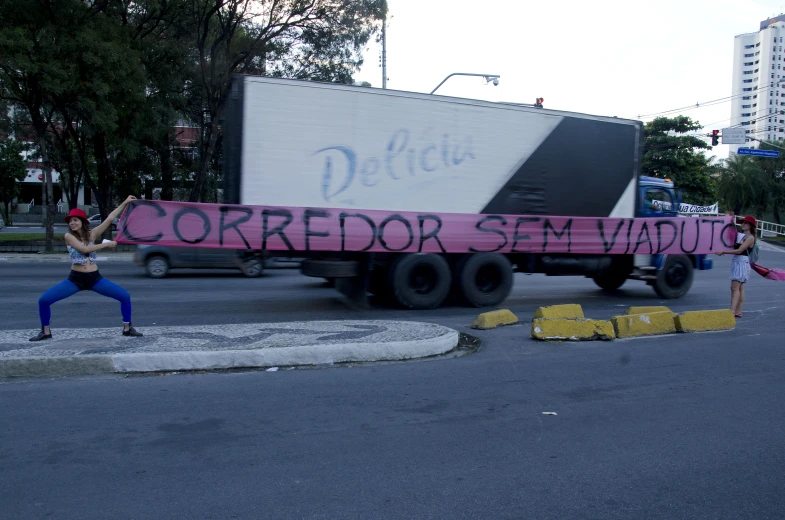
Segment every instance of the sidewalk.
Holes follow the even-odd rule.
[[[32,329],[0,331],[0,378],[25,377],[47,377],[120,373],[325,365],[337,363],[404,360],[440,355],[456,349],[461,335],[455,330],[435,324],[415,322],[369,320],[365,321],[316,321],[287,323],[164,327],[139,327],[145,337],[135,338],[121,336],[120,327],[99,329],[53,329],[53,339],[37,342],[27,340],[38,332]]]

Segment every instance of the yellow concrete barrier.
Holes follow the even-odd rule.
[[[550,341],[558,340],[565,341],[608,340],[613,340],[615,336],[612,324],[608,321],[580,319],[553,319],[535,318],[532,323],[531,336],[536,339]]]
[[[731,310],[721,310],[690,311],[675,315],[674,319],[676,328],[680,332],[697,332],[727,330],[735,328],[736,320]]]
[[[580,304],[564,304],[545,307],[539,307],[534,314],[534,319],[584,319],[584,314]]]
[[[664,306],[630,306],[625,312],[626,315],[645,314],[656,312],[672,312],[668,307]]]
[[[489,329],[505,325],[511,325],[519,322],[518,317],[508,309],[500,309],[483,313],[476,318],[471,325],[471,328],[476,329]]]
[[[611,317],[616,337],[623,338],[667,334],[676,332],[673,313],[669,311],[665,312],[653,312],[649,313],[617,316]]]

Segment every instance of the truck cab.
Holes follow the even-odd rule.
[[[642,176],[639,181],[638,207],[636,213],[636,217],[649,218],[676,217],[679,213],[679,194],[676,192],[674,184],[670,179],[661,179],[652,177]]]
[[[692,285],[693,270],[708,270],[712,268],[712,261],[704,254],[683,255],[645,254],[635,254],[633,261],[633,268],[631,278],[645,281],[652,286],[661,298],[677,298],[685,294]],[[680,194],[671,180],[645,176],[640,176],[638,187],[638,201],[635,216],[639,218],[689,218],[679,215]]]

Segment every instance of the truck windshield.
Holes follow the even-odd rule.
[[[642,202],[643,204],[643,212],[656,211],[669,211],[673,209],[673,199],[670,191],[660,188],[650,188],[646,190],[646,194]]]

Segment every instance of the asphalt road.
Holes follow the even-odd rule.
[[[785,414],[781,405],[785,397],[783,283],[755,277],[748,286],[748,303],[735,331],[585,344],[531,342],[527,325],[475,333],[484,341],[478,353],[454,359],[308,370],[8,382],[0,384],[0,498],[5,518],[42,518],[216,518],[324,518],[749,519],[781,519],[785,510]],[[362,312],[349,309],[335,292],[290,270],[269,271],[265,277],[249,280],[232,273],[182,273],[163,280],[148,280],[136,267],[106,262],[102,274],[129,289],[134,299],[135,326],[160,325],[373,317],[430,321],[465,330],[477,310],[454,307],[424,313],[381,308]],[[589,317],[606,318],[633,304],[662,304],[643,283],[629,282],[617,296],[606,296],[585,279],[520,276],[507,306],[528,322],[537,305],[581,303]],[[0,328],[37,328],[36,297],[67,274],[67,264],[0,264]],[[53,327],[120,324],[116,304],[92,294],[81,294],[55,305]],[[669,304],[674,310],[724,307],[728,299],[728,259],[721,258],[715,271],[699,273],[689,296]],[[785,253],[764,253],[763,265],[785,268]]]

